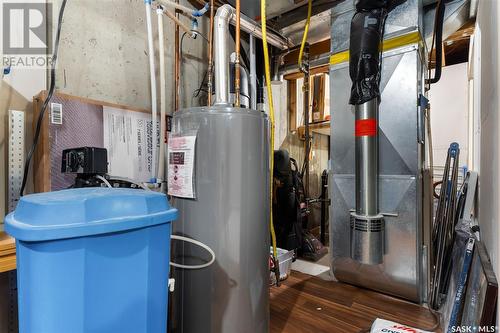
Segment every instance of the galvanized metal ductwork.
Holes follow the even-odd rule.
[[[380,90],[381,53],[380,46],[383,39],[385,20],[389,11],[404,1],[376,1],[358,0],[356,4],[356,12],[351,22],[350,53],[350,74],[352,82],[350,101],[355,107],[355,138],[356,202],[355,212],[351,212],[350,230],[352,259],[364,264],[374,265],[383,263],[384,245],[384,220],[379,211],[378,197],[378,121]]]
[[[424,210],[422,194],[425,188],[422,179],[425,169],[425,141],[423,137],[425,122],[421,121],[424,111],[419,105],[420,96],[426,94],[424,85],[427,72],[425,50],[422,42],[423,22],[423,11],[420,0],[408,0],[387,13],[383,34],[385,48],[381,54],[377,44],[374,64],[381,66],[371,82],[379,81],[377,95],[360,101],[353,106],[350,100],[352,89],[344,83],[351,80],[349,56],[351,56],[350,47],[357,43],[355,39],[351,40],[351,21],[358,11],[352,1],[344,1],[332,9],[332,55],[330,59],[331,154],[329,189],[331,201],[330,216],[330,243],[333,275],[340,281],[390,294],[417,302],[422,302],[427,294],[427,251],[424,232],[430,222]],[[351,212],[374,216],[383,215],[384,232],[370,234],[357,230],[351,239]],[[356,120],[375,119],[370,123],[358,123],[358,131],[372,133],[374,121],[378,141],[369,152],[376,152],[377,158],[369,154],[359,153],[360,142],[356,145]],[[352,259],[365,255],[352,253],[353,246],[361,251],[368,249],[368,259]],[[374,161],[371,167],[361,168],[361,157]],[[378,191],[359,191],[360,181],[368,188],[378,187]],[[383,245],[383,251],[370,249],[371,244]],[[364,73],[366,68],[361,60],[359,72]],[[382,254],[381,264],[365,264],[365,262],[379,262]],[[371,223],[373,232],[378,227],[375,223]],[[370,197],[365,197],[362,193],[372,193]],[[359,57],[367,59],[371,55]],[[368,1],[373,4],[381,1]],[[374,206],[367,203],[379,203]],[[360,85],[365,81],[361,78]]]

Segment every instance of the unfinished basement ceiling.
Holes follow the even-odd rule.
[[[307,4],[307,0],[274,0],[266,2],[266,12],[268,19],[271,19],[282,14],[300,7]],[[256,20],[260,20],[261,4],[261,0],[248,0],[244,1],[241,1],[241,11],[246,15]],[[235,6],[235,0],[228,0],[227,2],[233,6]]]
[[[307,15],[307,0],[269,0],[267,3],[267,13],[269,26],[280,32],[284,36],[288,38],[293,45],[298,45],[302,39],[303,31]],[[331,31],[331,24],[330,9],[340,4],[347,2],[352,2],[355,0],[313,0],[311,23],[308,39],[310,44],[318,43],[330,39]],[[446,8],[443,39],[445,40],[453,34],[474,22],[475,13],[477,9],[477,0],[448,0]],[[428,49],[432,40],[432,36],[434,21],[435,8],[437,0],[421,0],[424,7],[424,15],[422,31]],[[246,0],[241,2],[242,12],[249,17],[254,19],[260,22],[260,6],[261,0]],[[464,41],[459,45],[454,45],[454,52],[457,53],[457,59],[463,58],[463,50],[455,50],[460,46],[465,45]],[[215,0],[216,6],[228,3],[235,7],[235,0]],[[189,0],[201,7],[205,0]],[[454,59],[452,62],[459,61]]]

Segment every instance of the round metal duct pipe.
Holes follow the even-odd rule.
[[[366,264],[379,264],[383,262],[384,244],[384,223],[383,216],[379,214],[378,195],[378,117],[379,110],[378,99],[376,98],[362,104],[355,106],[355,144],[356,200],[356,212],[351,214],[351,257],[357,261]]]

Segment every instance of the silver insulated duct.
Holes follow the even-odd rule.
[[[175,198],[171,201],[179,211],[179,218],[173,226],[173,234],[184,235],[207,244],[215,253],[215,261],[210,267],[194,270],[173,268],[173,276],[177,282],[173,295],[170,320],[171,332],[194,333],[240,333],[268,332],[269,322],[269,219],[270,215],[269,198],[269,123],[266,114],[255,110],[232,107],[230,100],[229,78],[228,29],[235,10],[227,4],[218,9],[214,22],[215,80],[215,106],[179,110],[173,115],[172,137],[196,136],[194,175],[195,199]],[[207,253],[187,243],[173,242],[172,260],[182,265],[198,265],[209,260]]]

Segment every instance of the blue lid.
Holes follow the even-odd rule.
[[[134,189],[82,188],[22,196],[15,211],[7,216],[5,220],[5,231],[16,239],[26,241],[41,241],[86,236],[141,228],[170,222],[176,219],[178,214],[176,208],[171,208],[165,195],[157,192]]]

